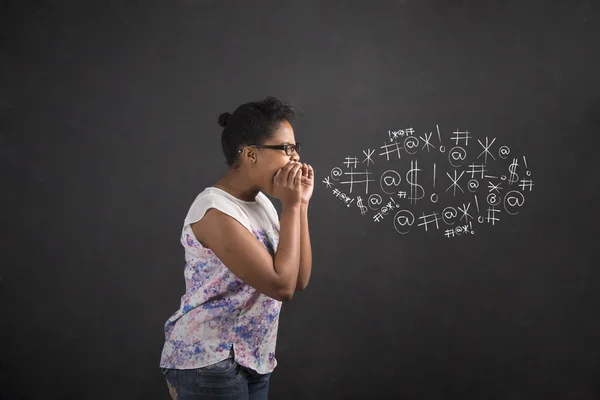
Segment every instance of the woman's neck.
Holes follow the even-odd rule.
[[[259,189],[251,186],[249,178],[239,170],[233,169],[229,169],[226,175],[217,182],[214,186],[229,193],[230,194],[244,201],[255,201],[256,197],[259,193]]]

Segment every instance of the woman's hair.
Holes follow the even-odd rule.
[[[286,120],[291,124],[298,116],[302,116],[302,111],[298,111],[288,103],[282,101],[274,97],[268,97],[263,100],[251,102],[240,105],[233,113],[225,112],[220,115],[217,122],[224,128],[222,132],[221,140],[222,148],[227,163],[230,167],[237,164],[240,149],[247,145],[262,144],[273,135],[274,131],[278,128],[282,121]]]

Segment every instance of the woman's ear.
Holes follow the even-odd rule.
[[[251,164],[255,164],[257,160],[257,152],[255,148],[251,147],[247,147],[243,150],[242,154],[243,158]]]

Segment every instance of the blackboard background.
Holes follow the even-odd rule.
[[[0,155],[1,201],[0,332],[0,398],[14,399],[167,399],[167,389],[158,367],[165,319],[178,307],[183,290],[183,253],[178,240],[183,217],[195,195],[226,172],[219,144],[218,114],[244,102],[272,95],[294,102],[306,113],[295,126],[297,139],[304,143],[303,156],[317,171],[317,184],[310,211],[314,264],[310,286],[282,308],[277,354],[279,363],[271,382],[272,399],[396,398],[425,399],[597,399],[600,395],[600,341],[597,211],[598,194],[597,133],[600,126],[600,6],[594,1],[190,1],[5,1],[0,8]],[[435,126],[467,129],[479,138],[494,137],[528,159],[536,185],[519,215],[465,237],[447,239],[441,234],[397,236],[388,224],[376,224],[340,203],[320,181],[350,153],[381,144],[388,130],[408,126],[431,131]]]

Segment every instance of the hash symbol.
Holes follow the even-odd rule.
[[[407,192],[405,191],[399,191],[398,193],[398,197],[401,198],[407,198]]]
[[[353,172],[351,168],[351,172],[347,172],[343,173],[346,175],[350,175],[350,181],[344,181],[339,183],[344,184],[350,184],[349,193],[352,193],[354,184],[361,183],[365,183],[366,185],[365,189],[365,193],[368,194],[368,188],[369,182],[373,182],[373,180],[368,178],[371,173],[367,171],[363,172]],[[361,180],[354,180],[354,175],[363,175],[365,179]]]
[[[383,216],[380,211],[380,213],[376,214],[373,218],[375,222],[379,222],[383,217]]]
[[[338,190],[337,188],[333,190],[333,194],[337,196],[335,197],[339,197],[341,195],[341,191],[340,193],[339,188]]]
[[[384,153],[380,153],[379,155],[381,156],[385,155],[387,159],[388,162],[389,160],[389,154],[394,153],[392,152],[397,152],[399,160],[401,156],[400,150],[404,147],[400,147],[398,142],[395,142],[391,144],[385,144],[379,148],[384,149],[385,149]],[[391,147],[395,147],[395,149],[389,150],[387,149]]]
[[[437,224],[436,225],[436,229],[439,229],[439,223],[438,225],[439,218],[437,213],[433,212],[432,214],[426,215],[423,212],[423,215],[418,218],[424,221],[417,226],[424,226],[426,232],[428,229],[428,224],[433,223]]]
[[[492,225],[495,225],[495,221],[496,222],[500,220],[496,217],[496,213],[501,211],[492,206],[489,208],[487,210],[487,215],[486,219],[488,223],[492,222]]]
[[[357,157],[348,157],[350,156],[346,157],[346,161],[343,163],[347,165],[346,166],[348,169],[352,163],[353,164],[353,168],[355,168],[357,167],[358,159]]]
[[[458,143],[460,140],[464,140],[465,142],[465,146],[469,145],[468,144],[468,139],[472,137],[470,135],[469,137],[469,132],[467,131],[462,132],[457,130],[458,131],[453,132],[454,136],[451,139],[455,140],[457,142],[454,144],[458,145]]]
[[[486,171],[485,166],[484,164],[471,164],[470,166],[469,164],[470,170],[466,172],[470,174],[471,174],[471,179],[474,179],[474,175],[477,174],[481,174],[481,178],[482,180]]]
[[[445,232],[445,236],[449,238],[450,237],[454,237],[455,235],[455,233],[453,229],[449,229],[451,230],[446,230]]]
[[[528,191],[532,191],[533,184],[533,180],[529,179],[522,179],[519,186],[524,190],[527,188],[530,190]]]

